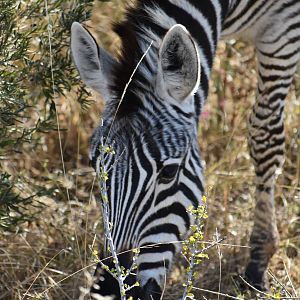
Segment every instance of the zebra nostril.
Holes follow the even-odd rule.
[[[162,292],[160,287],[156,281],[156,280],[152,278],[150,279],[149,279],[143,289],[143,294],[144,294],[142,299],[147,300],[157,300],[161,299],[161,294]]]

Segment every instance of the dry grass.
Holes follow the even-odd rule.
[[[99,118],[102,106],[97,100],[87,112],[82,112],[73,95],[69,94],[66,98],[58,99],[60,127],[68,129],[62,133],[64,156],[67,172],[67,178],[63,178],[57,136],[56,132],[45,135],[40,148],[34,153],[26,153],[12,158],[12,163],[4,167],[10,172],[23,172],[28,180],[26,187],[38,182],[57,189],[53,198],[37,199],[44,204],[44,209],[40,211],[36,220],[25,224],[15,233],[0,233],[0,299],[78,299],[80,286],[85,287],[88,278],[87,271],[91,261],[91,253],[89,246],[95,242],[97,246],[102,245],[102,221],[100,213],[100,207],[96,202],[92,193],[95,173],[88,166],[88,139]],[[212,240],[217,229],[220,235],[227,236],[225,244],[246,246],[251,228],[252,209],[255,203],[253,182],[254,174],[247,149],[247,140],[246,119],[254,100],[256,78],[254,52],[251,46],[240,43],[231,44],[222,42],[219,47],[212,79],[209,99],[202,118],[199,139],[203,157],[207,164],[206,173],[206,181],[209,188],[209,216],[206,227],[206,241]],[[272,260],[270,267],[272,289],[286,295],[285,288],[291,295],[300,294],[300,151],[299,129],[300,125],[300,77],[296,77],[286,104],[287,156],[283,174],[279,176],[276,195],[278,226],[281,237],[280,249]],[[220,246],[221,258],[216,248],[211,249],[209,253],[210,259],[205,261],[199,268],[199,277],[195,283],[196,287],[218,292],[219,280],[221,293],[240,294],[234,283],[234,275],[243,271],[248,251],[244,246]],[[120,19],[124,1],[115,0],[108,3],[99,3],[99,8],[95,9],[92,21],[96,33],[107,48],[114,53],[118,48],[118,38],[110,32],[111,22]],[[178,299],[182,291],[180,280],[183,272],[179,257],[172,275],[165,299]],[[219,299],[215,294],[196,292],[198,299]],[[70,194],[70,203],[66,199],[66,187]],[[219,271],[220,263],[222,268],[222,275],[220,280]]]

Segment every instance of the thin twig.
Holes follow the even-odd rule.
[[[143,54],[141,58],[134,69],[127,83],[126,84],[117,107],[115,114],[114,114],[112,122],[109,129],[108,134],[106,138],[106,142],[107,141],[110,135],[111,130],[117,114],[120,106],[123,101],[124,98],[127,91],[128,87],[132,80],[138,68],[149,51],[153,43],[153,41],[151,41],[150,44],[146,50]]]
[[[112,272],[110,270],[106,269],[118,282],[121,296],[121,300],[126,300],[124,280],[122,273],[121,267],[115,247],[110,227],[109,216],[109,212],[108,197],[105,174],[107,174],[104,163],[104,149],[103,136],[101,139],[101,145],[100,154],[98,158],[100,161],[100,174],[98,174],[98,179],[100,187],[100,191],[102,200],[102,211],[104,222],[104,229],[106,240],[108,244],[108,248],[112,255],[114,264],[117,272],[117,276]]]
[[[244,300],[244,298],[234,297],[236,296],[231,296],[231,295],[218,292],[209,290],[196,287],[193,287],[193,289],[206,292],[209,293],[222,296],[232,299],[240,300]]]
[[[47,267],[61,252],[65,250],[66,249],[63,249],[61,250],[50,259],[45,265],[38,273],[35,277],[31,284],[30,285],[21,299],[23,300],[30,290],[40,275]]]
[[[163,260],[164,262],[165,274],[164,279],[164,283],[161,295],[160,300],[163,300],[164,295],[166,287],[166,279],[167,275],[166,277],[167,270],[165,264],[165,259]]]
[[[110,167],[107,171],[107,173],[109,173],[113,167],[117,164],[124,153],[125,153],[126,149],[125,147],[118,157]]]
[[[287,270],[285,262],[283,261],[284,266],[285,270],[286,273],[290,283],[292,287],[294,293],[297,298],[298,296],[297,292],[290,277],[288,270]]]
[[[222,255],[219,244],[216,245],[219,259],[219,276],[218,291],[220,294],[221,289],[222,270]],[[217,229],[216,227],[216,232],[215,237],[217,241],[219,238],[219,234]],[[218,295],[218,300],[219,300],[220,296],[220,295],[219,293]]]
[[[187,283],[184,290],[183,295],[181,299],[184,300],[186,299],[188,292],[189,281],[190,282],[191,282],[193,275],[194,261],[195,259],[196,249],[192,249],[192,254],[190,260],[190,269],[188,273],[187,281],[186,281]],[[200,251],[197,252],[199,253],[203,253],[210,249],[221,242],[227,238],[225,237],[224,237],[217,240],[210,245],[204,248]]]
[[[275,280],[277,284],[279,284],[283,290],[287,293],[289,297],[293,297],[292,296],[285,287],[275,276],[270,270],[268,270],[268,274],[274,279],[272,280]]]
[[[40,293],[42,296],[42,294],[46,294],[48,291],[54,287],[58,286],[60,283],[66,280],[83,271],[90,268],[91,267],[92,267],[97,263],[95,262],[91,264],[82,268],[79,270],[78,270],[63,278],[54,284],[49,287],[45,290]]]
[[[277,298],[270,294],[268,294],[264,292],[259,290],[246,281],[242,276],[239,276],[240,279],[248,286],[252,289],[254,290],[261,295],[265,295],[268,299],[272,298],[273,299],[277,299]]]
[[[44,0],[46,16],[47,16],[47,20],[48,26],[47,24],[48,38],[49,47],[50,61],[49,59],[50,64],[51,76],[52,86],[53,98],[55,98],[56,93],[55,88],[55,84],[53,66],[52,44],[51,40],[52,36],[52,29],[50,17],[48,9],[48,4],[47,0]],[[60,125],[58,111],[55,101],[52,102],[54,102],[56,117],[58,136],[60,152],[61,159],[64,178],[67,182],[66,168],[65,167],[63,150]],[[69,206],[71,213],[72,217],[73,216],[73,212],[70,199],[69,190],[66,184],[65,187]],[[76,227],[74,227],[74,229],[76,244],[78,251],[78,253],[80,253],[80,249]],[[83,262],[81,256],[79,255],[81,266],[83,266]]]
[[[117,253],[118,256],[132,251],[136,251],[141,249],[145,249],[149,248],[158,247],[161,245],[170,244],[175,244],[179,243],[181,244],[185,241],[181,240],[179,241],[175,240],[177,241],[171,241],[167,243],[166,242],[162,243],[157,243],[149,245],[142,246],[138,248],[134,248],[127,250],[122,251]],[[204,249],[206,250],[210,249],[210,248],[215,246],[215,242],[208,242],[202,241],[198,244],[208,244],[208,246]],[[218,241],[218,245],[223,246],[230,246],[246,248],[251,248],[247,246],[234,245],[223,243],[222,243]],[[103,261],[113,258],[110,256],[103,259],[101,260]],[[226,237],[222,237],[221,241],[226,239]]]
[[[89,216],[87,211],[86,210],[85,227],[84,244],[84,265],[86,265],[87,261],[87,243],[88,221]],[[90,192],[89,197],[89,201],[88,205],[90,208],[92,197],[92,195],[96,179],[96,176],[94,176]]]

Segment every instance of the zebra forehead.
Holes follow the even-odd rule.
[[[104,141],[106,145],[113,147],[116,153],[116,157],[123,156],[120,160],[126,163],[130,157],[137,154],[141,157],[150,158],[159,163],[164,161],[168,158],[183,158],[191,145],[191,141],[195,141],[196,130],[183,123],[174,122],[173,124],[163,124],[164,122],[157,124],[153,123],[151,128],[148,123],[146,127],[145,121],[124,118],[121,120],[115,120],[114,126],[110,127],[110,122],[104,123],[104,126],[99,126],[95,131],[91,141],[91,159],[96,160],[99,154],[99,147],[102,141]]]
[[[192,130],[188,127],[177,124],[169,124],[164,127],[160,124],[156,124],[158,125],[150,128],[138,128],[131,123],[128,127],[125,127],[123,122],[123,127],[121,126],[111,132],[111,136],[110,139],[115,147],[122,151],[122,148],[130,149],[133,151],[145,147],[154,149],[155,148],[162,149],[162,145],[166,148],[174,148],[174,152],[178,153],[177,157],[181,152],[186,151],[186,148],[189,146],[194,135]],[[140,122],[135,125],[140,125]]]
[[[122,117],[115,117],[116,113],[114,109],[107,111],[104,116],[104,124],[97,129],[94,134],[94,140],[101,140],[101,137],[106,138],[106,135],[109,135],[109,143],[113,143],[125,147],[133,143],[137,146],[141,144],[151,144],[151,142],[159,142],[163,141],[167,145],[176,141],[178,142],[178,147],[187,143],[197,136],[197,130],[194,121],[194,115],[187,114],[184,116],[179,112],[170,107],[165,107],[162,105],[156,108],[147,102],[136,111],[129,113]]]

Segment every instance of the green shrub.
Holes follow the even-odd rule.
[[[93,0],[47,0],[31,0],[27,1],[11,0],[1,0],[0,5],[0,229],[12,229],[16,225],[31,218],[26,212],[26,207],[30,206],[36,195],[51,194],[53,189],[47,189],[41,186],[31,187],[29,195],[23,193],[25,181],[22,172],[7,171],[5,165],[9,165],[13,157],[22,153],[24,147],[31,149],[38,147],[40,138],[44,133],[57,130],[55,97],[63,95],[72,89],[76,92],[82,107],[87,104],[87,93],[84,88],[80,86],[76,72],[71,61],[69,50],[70,28],[73,21],[81,22],[90,17],[90,12],[93,4]]]

